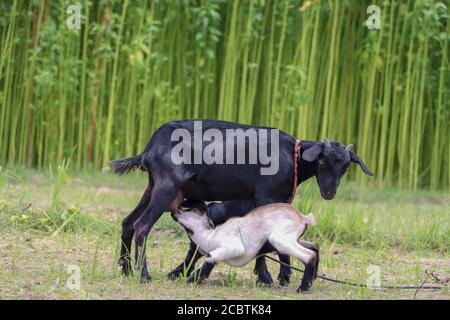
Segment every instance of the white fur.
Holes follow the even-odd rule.
[[[231,266],[237,267],[245,265],[256,257],[265,243],[269,241],[279,253],[289,255],[297,258],[305,264],[315,257],[315,252],[298,243],[299,238],[303,233],[307,225],[316,223],[313,214],[305,216],[288,204],[277,203],[256,208],[243,217],[233,217],[223,224],[213,228],[207,216],[196,209],[177,212],[175,216],[181,225],[193,231],[191,238],[198,246],[200,251],[209,254],[206,261],[212,263],[225,262]],[[300,241],[306,244],[310,244],[305,241]]]

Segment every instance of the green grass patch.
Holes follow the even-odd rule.
[[[137,299],[175,298],[198,299],[206,298],[223,299],[237,298],[258,299],[308,299],[312,298],[351,299],[387,299],[412,298],[412,293],[396,290],[380,291],[339,286],[319,281],[315,283],[313,294],[304,296],[294,294],[302,275],[294,273],[292,283],[288,288],[266,288],[257,286],[252,263],[238,270],[221,264],[214,270],[210,280],[205,284],[188,286],[183,278],[171,282],[165,275],[184,258],[188,245],[188,240],[184,232],[172,219],[169,214],[164,214],[150,233],[148,241],[148,262],[153,281],[148,285],[140,285],[138,276],[122,278],[117,266],[120,243],[120,222],[136,205],[146,185],[147,178],[144,174],[134,173],[125,177],[116,177],[109,172],[97,173],[86,171],[75,172],[63,170],[59,174],[27,169],[3,169],[0,173],[0,298],[22,298]],[[321,200],[315,181],[301,185],[294,205],[305,213],[313,212],[318,225],[309,227],[303,238],[319,242],[322,254],[320,272],[328,276],[363,283],[367,280],[367,268],[372,265],[381,267],[383,284],[420,284],[425,278],[425,270],[432,271],[444,279],[450,274],[449,195],[444,192],[384,190],[362,188],[352,183],[343,183],[333,201]],[[69,271],[74,266],[80,269],[82,281],[81,289],[73,291],[66,287],[71,275]],[[448,297],[448,289],[437,292],[420,292],[418,297],[428,299]],[[278,265],[268,262],[274,280],[278,272]],[[298,261],[293,260],[293,265],[304,268]]]

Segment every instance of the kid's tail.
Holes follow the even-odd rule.
[[[111,161],[111,165],[114,172],[119,175],[123,175],[129,173],[129,172],[137,169],[142,167],[142,155],[138,155],[128,158],[127,158],[116,160]]]
[[[306,224],[309,225],[315,225],[316,223],[314,215],[311,213],[309,213],[306,217]]]

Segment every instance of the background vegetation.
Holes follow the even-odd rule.
[[[69,30],[67,9],[75,0],[0,0],[0,298],[123,298],[294,299],[333,298],[346,299],[449,298],[450,249],[450,78],[449,45],[450,29],[448,0],[382,0],[107,0],[78,0],[82,7],[81,30]],[[443,290],[419,292],[348,287],[317,281],[311,295],[294,294],[301,275],[295,273],[290,287],[258,288],[251,264],[237,270],[221,264],[213,271],[210,281],[199,289],[187,286],[184,280],[168,281],[166,275],[184,257],[189,239],[167,213],[158,221],[148,238],[148,261],[153,280],[150,285],[139,285],[139,277],[122,277],[118,269],[121,220],[134,208],[147,183],[146,177],[139,172],[120,178],[107,171],[109,160],[139,153],[155,129],[166,121],[183,118],[214,118],[278,127],[302,139],[331,139],[354,144],[356,150],[376,174],[371,180],[355,169],[343,182],[334,201],[323,201],[314,180],[302,184],[293,205],[305,213],[314,212],[318,225],[308,230],[304,238],[321,243],[321,274],[366,284],[369,266],[379,266],[383,285],[434,283],[424,272],[429,271],[442,280]],[[369,30],[365,25],[369,4],[381,6],[381,30]],[[73,265],[81,270],[81,290],[72,290],[67,286]],[[269,261],[270,272],[276,277],[278,266]],[[362,182],[375,184],[361,189]],[[440,190],[412,190],[420,187]]]
[[[450,182],[450,73],[448,44],[450,35],[449,10],[445,1],[424,0],[410,1],[326,1],[214,0],[96,1],[82,0],[82,30],[70,30],[66,25],[68,7],[74,1],[28,0],[0,1],[0,164],[41,167],[59,162],[73,152],[73,165],[77,168],[105,168],[112,158],[128,156],[141,150],[154,130],[167,120],[185,118],[216,118],[278,127],[302,139],[332,139],[355,144],[355,149],[375,172],[377,184],[411,188],[424,187],[448,189]],[[365,26],[368,4],[381,5],[381,30],[368,30]]]

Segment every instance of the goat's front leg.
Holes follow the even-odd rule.
[[[238,257],[243,253],[239,250],[234,249],[227,247],[220,247],[216,249],[207,254],[205,261],[209,263],[215,264],[232,258]]]
[[[265,258],[266,257],[260,256],[258,258],[257,256],[255,263],[254,272],[258,277],[258,282],[261,283],[271,286],[273,284],[273,280],[271,275],[269,271],[268,270]]]
[[[144,241],[143,245],[140,247],[136,242],[135,245],[135,269],[137,270],[141,269],[140,272],[140,282],[142,283],[146,283],[152,280],[148,270],[146,260],[146,241]]]
[[[195,282],[200,283],[207,279],[212,271],[215,265],[214,263],[210,263],[206,261],[205,261],[199,269],[198,269],[187,279],[187,283],[193,283]]]
[[[278,278],[280,286],[286,286],[289,284],[291,275],[292,273],[290,266],[290,256],[288,255],[278,253],[278,254],[280,261],[284,263],[285,264],[280,264],[280,270],[278,276]]]
[[[220,262],[229,260],[230,259],[234,259],[242,257],[245,253],[245,249],[240,247],[219,247],[209,253],[206,257],[205,261],[202,265],[200,269],[196,270],[194,274],[186,281],[189,283],[197,282],[199,283],[208,278],[215,265]]]
[[[173,280],[181,275],[186,271],[186,276],[190,276],[192,272],[195,268],[195,264],[202,256],[202,254],[198,251],[197,246],[192,240],[191,240],[189,249],[186,256],[184,261],[180,264],[168,274],[168,278],[172,280]]]
[[[152,190],[152,180],[149,174],[149,184],[146,189],[140,201],[134,210],[123,220],[122,225],[121,240],[122,238],[120,253],[120,257],[118,263],[121,266],[123,275],[128,275],[132,273],[131,262],[130,256],[132,240],[134,232],[133,224],[141,215],[150,202]]]

